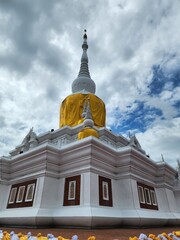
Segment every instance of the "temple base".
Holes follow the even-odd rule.
[[[44,143],[37,147],[24,153],[15,156],[10,160],[3,160],[2,179],[0,183],[0,225],[37,227],[48,226],[91,228],[118,227],[127,226],[131,227],[166,226],[180,226],[180,184],[175,178],[176,170],[163,162],[159,163],[154,162],[146,156],[143,152],[128,145],[123,138],[117,142],[117,146],[121,145],[119,148],[102,141],[101,136],[107,135],[113,139],[114,135],[109,132],[100,133],[100,139],[90,137],[69,143],[62,146],[58,145],[62,133],[70,131],[69,129],[62,129],[58,131],[51,133],[51,137],[55,136],[54,140],[55,144]],[[71,129],[77,133],[80,129]],[[43,142],[46,136],[42,136]]]

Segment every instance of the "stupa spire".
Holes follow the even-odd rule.
[[[83,38],[84,41],[83,42],[82,47],[83,51],[81,59],[81,63],[80,70],[78,76],[79,77],[83,76],[91,78],[90,77],[90,75],[88,66],[88,62],[87,49],[88,49],[87,38],[86,29],[83,31],[85,32]]]
[[[83,52],[81,58],[80,69],[77,78],[73,81],[72,86],[72,93],[64,99],[61,105],[60,110],[60,125],[59,123],[60,128],[66,126],[74,127],[82,123],[86,125],[88,122],[88,127],[92,126],[99,127],[104,127],[105,125],[106,111],[104,102],[98,97],[95,94],[96,85],[90,76],[88,66],[88,60],[87,51],[88,47],[87,40],[87,34],[85,29],[83,36],[83,40],[82,45]],[[95,133],[97,131],[94,129]],[[97,132],[96,135],[97,137]]]
[[[82,48],[83,50],[82,56],[81,59],[81,63],[79,73],[77,78],[73,81],[72,86],[72,93],[95,93],[95,89],[96,87],[94,81],[91,79],[88,66],[88,60],[87,51],[88,47],[87,40],[86,28],[84,31]]]

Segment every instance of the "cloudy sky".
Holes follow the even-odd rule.
[[[37,134],[47,131],[52,128],[57,129],[59,122],[59,107],[62,100],[71,93],[71,83],[76,78],[79,71],[83,30],[87,29],[89,47],[88,52],[90,74],[96,85],[96,94],[105,102],[107,110],[107,127],[117,134],[128,136],[129,132],[135,134],[144,150],[156,161],[160,161],[162,153],[165,161],[176,168],[176,161],[180,156],[180,12],[180,0],[59,0],[0,0],[0,155],[7,155],[9,151],[19,144],[32,126]]]

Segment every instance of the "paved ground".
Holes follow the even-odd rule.
[[[36,236],[38,233],[42,233],[46,237],[48,233],[52,233],[55,237],[60,236],[71,239],[71,237],[75,234],[79,236],[79,240],[87,240],[89,236],[95,236],[97,240],[128,240],[130,236],[133,237],[133,236],[137,236],[137,237],[142,233],[146,234],[147,235],[151,233],[157,235],[164,232],[169,233],[173,231],[180,231],[180,227],[174,227],[154,228],[134,229],[124,229],[126,228],[118,229],[106,229],[92,230],[72,229],[51,228],[43,229],[30,229],[22,228],[24,229],[18,228],[6,228],[0,227],[0,229],[5,230],[9,232],[13,230],[17,233],[21,232],[25,234],[30,231],[31,231],[32,235]]]

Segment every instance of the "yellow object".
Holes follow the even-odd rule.
[[[129,240],[137,240],[139,239],[135,236],[133,237],[129,237]]]
[[[149,238],[153,239],[154,240],[161,240],[161,239],[157,237],[157,236],[153,234],[149,234]]]
[[[28,239],[27,235],[23,235],[21,232],[17,234],[20,240],[27,240]]]
[[[154,240],[156,239],[156,236],[153,234],[149,234],[149,238],[153,239]]]
[[[178,237],[180,237],[180,231],[175,231],[174,234],[175,235]]]
[[[86,240],[96,240],[96,237],[95,236],[91,236]]]
[[[71,240],[69,239],[63,238],[62,236],[58,236],[58,240]]]
[[[163,232],[164,233],[160,234],[169,240],[173,240],[172,239],[170,236],[169,237],[167,233]]]
[[[39,233],[37,235],[37,239],[40,240],[47,240],[47,237],[41,235],[43,234]]]
[[[2,240],[10,240],[10,234],[6,231],[4,231],[3,234]]]
[[[17,234],[20,240],[27,240],[28,239],[27,235],[25,235],[20,232]]]
[[[165,236],[165,237],[169,235],[165,232],[164,231],[161,235]]]
[[[60,110],[60,127],[66,126],[70,126],[72,127],[77,125],[83,122],[82,114],[84,105],[84,102],[90,99],[90,103],[92,116],[92,120],[94,121],[94,125],[98,127],[104,127],[105,125],[105,118],[106,114],[105,105],[103,101],[95,95],[90,93],[88,94],[76,93],[78,94],[73,94],[65,98],[61,105]]]
[[[21,232],[20,231],[17,235],[19,238],[23,236]]]
[[[78,140],[85,138],[89,136],[93,136],[97,138],[99,138],[99,134],[98,133],[95,129],[87,127],[83,129],[78,133]]]

